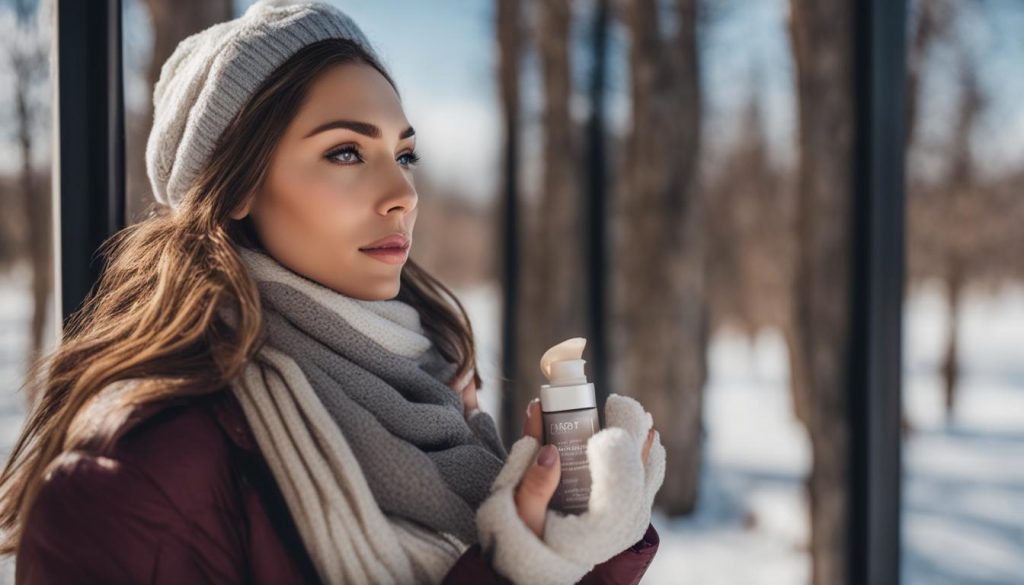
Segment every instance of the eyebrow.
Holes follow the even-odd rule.
[[[316,134],[333,129],[348,129],[375,139],[380,138],[381,132],[379,127],[370,123],[351,120],[334,120],[321,124],[303,137],[308,138]],[[414,136],[415,132],[414,128],[410,126],[401,132],[399,136],[400,140]]]

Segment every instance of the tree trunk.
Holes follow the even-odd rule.
[[[984,105],[984,101],[976,71],[965,55],[961,52],[959,66],[959,79],[962,90],[954,124],[954,135],[945,195],[946,211],[944,217],[948,236],[943,240],[949,323],[946,349],[941,368],[944,390],[945,417],[949,422],[954,414],[959,377],[958,357],[958,320],[962,291],[968,280],[969,260],[977,246],[977,222],[972,220],[972,201],[977,195],[971,138]]]
[[[544,381],[539,365],[540,356],[551,346],[568,338],[586,335],[585,317],[588,304],[584,269],[584,205],[580,182],[578,147],[569,107],[572,90],[569,51],[571,12],[569,0],[551,0],[535,4],[537,15],[536,39],[544,99],[542,110],[541,159],[543,163],[539,197],[530,211],[524,244],[525,258],[522,305],[519,312],[518,363],[514,380],[524,398],[516,404],[517,425],[510,432],[520,432],[527,397],[535,397]]]
[[[962,272],[957,261],[952,260],[946,280],[948,316],[946,347],[942,364],[945,416],[947,424],[951,422],[955,411],[956,393],[959,376],[958,353],[959,321],[959,313],[962,284]]]
[[[848,317],[849,305],[850,203],[852,199],[853,120],[851,3],[847,0],[792,0],[790,30],[796,67],[800,153],[797,214],[797,254],[792,335],[794,339],[796,379],[805,385],[803,394],[805,419],[812,447],[812,468],[808,482],[811,517],[812,584],[818,585],[845,585],[851,560],[847,558],[849,426],[846,414]]]
[[[613,375],[615,391],[638,398],[653,415],[671,461],[657,503],[669,515],[687,514],[695,508],[700,465],[702,386],[706,376],[707,311],[704,296],[703,238],[701,231],[702,204],[697,192],[696,169],[699,140],[699,79],[696,55],[695,2],[679,2],[680,37],[668,43],[659,36],[656,0],[630,0],[623,9],[631,36],[630,59],[633,127],[627,146],[626,191],[616,199],[614,309],[616,370]]]
[[[920,98],[921,78],[927,56],[937,36],[945,32],[949,23],[948,15],[943,11],[939,0],[917,0],[917,17],[911,43],[907,55],[907,70],[904,156],[906,157],[915,141],[919,126],[918,119],[920,108]],[[901,425],[902,435],[905,439],[913,429],[904,407],[901,413]],[[952,354],[946,354],[955,356],[955,347]]]

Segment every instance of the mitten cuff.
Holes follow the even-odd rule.
[[[505,465],[492,487],[492,493],[479,507],[476,514],[476,521],[483,551],[496,571],[518,585],[563,585],[579,581],[593,566],[582,565],[561,556],[535,535],[518,515],[514,500],[514,491],[519,480],[531,464],[539,448],[537,441],[529,436],[524,436],[513,445]]]

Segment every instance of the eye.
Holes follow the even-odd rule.
[[[336,164],[346,165],[364,161],[359,155],[358,149],[353,145],[345,145],[328,153],[325,157]]]
[[[422,158],[414,151],[410,151],[405,153],[399,157],[399,161],[404,159],[406,161],[403,166],[410,168],[416,165]]]

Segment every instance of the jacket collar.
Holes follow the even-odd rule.
[[[224,394],[216,400],[212,406],[215,417],[232,442],[245,451],[253,452],[259,449],[241,406],[231,389],[226,388],[220,392]]]
[[[133,407],[127,414],[114,433],[115,441],[152,416],[170,407],[192,404],[203,404],[210,409],[214,419],[233,443],[244,451],[253,452],[258,451],[258,446],[241,406],[230,387],[223,388],[201,396],[176,396],[160,400],[151,401]],[[118,394],[133,384],[138,383],[140,379],[126,379],[111,384],[101,392],[97,403],[86,408],[86,412],[79,414],[85,420],[102,417],[104,409],[110,406],[103,403],[117,398]],[[87,409],[96,409],[95,413]],[[84,433],[90,432],[85,428]]]

